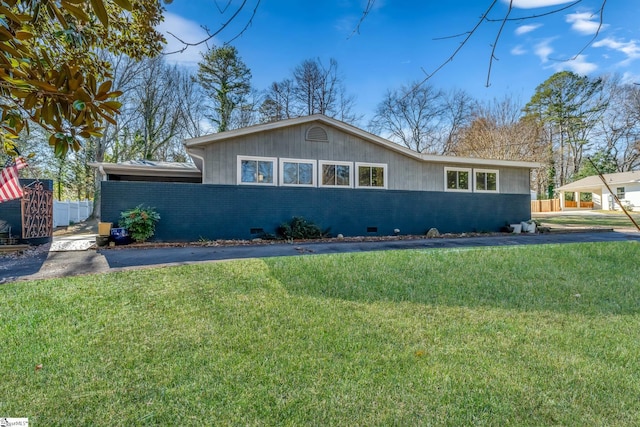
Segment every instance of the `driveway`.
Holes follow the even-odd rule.
[[[575,232],[556,232],[540,234],[504,234],[474,237],[396,239],[377,241],[347,241],[333,240],[329,242],[297,243],[290,244],[282,242],[231,246],[212,246],[206,247],[196,246],[151,248],[121,247],[102,249],[47,251],[41,248],[22,256],[0,257],[0,283],[21,280],[31,280],[110,272],[130,269],[217,261],[235,259],[376,251],[382,250],[464,248],[598,242],[640,241],[640,233],[631,231],[590,230]],[[56,238],[51,247],[61,247],[60,238]],[[81,246],[78,236],[72,236],[75,246]],[[95,239],[95,235],[86,235],[85,240]]]

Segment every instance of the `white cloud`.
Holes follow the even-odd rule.
[[[550,44],[552,40],[548,39],[537,44],[534,48],[534,52],[540,59],[542,63],[546,63],[549,61],[549,57],[554,51]]]
[[[598,69],[597,64],[588,62],[586,60],[587,57],[584,55],[578,55],[575,59],[559,62],[554,64],[552,68],[559,72],[562,71],[569,70],[581,75],[586,75],[591,73]]]
[[[518,45],[514,47],[510,51],[512,55],[523,55],[527,53],[527,50],[523,48],[523,46],[522,45]]]
[[[531,24],[529,25],[522,25],[517,28],[516,27],[515,34],[517,35],[521,35],[532,32],[533,31],[542,26],[542,24]]]
[[[640,81],[640,74],[636,74],[629,72],[624,72],[621,79],[624,84],[638,84]]]
[[[566,15],[566,22],[571,24],[571,28],[581,34],[586,35],[591,35],[596,33],[600,29],[606,28],[607,24],[600,24],[600,20],[599,15],[588,12],[579,12]]]
[[[596,41],[593,45],[593,47],[605,47],[619,52],[626,55],[626,59],[620,64],[625,65],[633,60],[640,58],[640,46],[638,41],[634,40],[628,41],[629,42],[615,40],[614,38],[608,37],[601,40]]]
[[[184,52],[178,53],[172,53],[182,49],[185,45],[175,38],[177,37],[186,43],[196,43],[207,38],[207,34],[196,22],[185,19],[178,15],[167,12],[164,13],[164,21],[157,28],[158,31],[164,34],[167,41],[164,51],[171,54],[166,55],[165,58],[168,62],[189,66],[195,66],[201,59],[201,53],[207,52],[207,45],[204,43],[197,46],[189,46]],[[211,40],[208,45],[215,43],[215,40]],[[169,32],[176,36],[168,34]]]
[[[559,5],[573,2],[574,0],[513,0],[512,5],[517,8],[528,9]],[[510,0],[503,0],[503,2],[508,4]]]

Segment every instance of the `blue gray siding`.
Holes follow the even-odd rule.
[[[237,155],[250,156],[335,161],[378,163],[387,164],[387,187],[391,190],[444,191],[444,167],[471,168],[468,164],[426,162],[371,142],[328,126],[323,126],[328,136],[328,142],[305,140],[305,134],[308,128],[317,125],[313,122],[231,138],[209,144],[199,153],[204,157],[203,183],[210,184],[237,185]],[[512,168],[508,167],[476,166],[482,169],[494,169],[500,172],[500,193],[519,194],[530,194],[529,168]]]
[[[267,187],[173,183],[102,181],[101,186],[101,203],[102,221],[117,223],[121,212],[141,204],[155,208],[162,218],[157,226],[155,240],[164,241],[195,241],[201,239],[246,239],[259,237],[259,231],[274,234],[279,225],[295,216],[300,216],[315,223],[324,229],[329,228],[332,235],[342,234],[346,236],[391,235],[399,228],[401,234],[423,234],[432,226],[443,232],[496,231],[507,224],[530,219],[530,194],[459,193],[436,191],[370,190],[319,188]]]

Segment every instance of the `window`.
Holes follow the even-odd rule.
[[[238,156],[238,184],[245,184],[268,185],[276,185],[275,164],[277,159],[273,158],[250,157]]]
[[[356,187],[361,188],[363,187],[368,188],[386,188],[387,185],[386,180],[386,172],[387,164],[381,164],[356,163],[356,167],[358,176],[358,179]]]
[[[352,187],[352,175],[351,171],[352,167],[352,163],[348,162],[320,161],[319,172],[320,175],[319,180],[320,186],[341,187]]]
[[[618,199],[620,200],[625,199],[625,187],[617,187],[616,190],[616,194]]]
[[[474,175],[475,183],[474,187],[476,192],[498,192],[499,189],[498,184],[498,180],[499,172],[495,170],[474,169]]]
[[[316,186],[315,175],[316,162],[313,160],[285,159],[280,158],[280,185],[289,186]]]
[[[471,191],[470,178],[471,173],[471,169],[451,168],[445,167],[445,191]]]

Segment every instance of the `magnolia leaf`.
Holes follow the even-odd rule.
[[[129,0],[114,0],[115,3],[122,8],[129,11],[132,9],[132,6]]]
[[[68,151],[68,145],[62,140],[56,139],[54,151],[55,156],[59,158],[64,158],[66,155]]]
[[[17,31],[16,31],[15,35],[17,39],[22,41],[31,39],[35,36],[30,32],[25,30],[19,30]]]
[[[115,111],[119,109],[122,105],[120,102],[116,101],[108,101],[103,103],[100,105],[102,106]]]
[[[90,18],[88,14],[80,7],[75,6],[71,4],[68,2],[63,1],[61,4],[64,9],[68,11],[68,12],[79,20],[83,22],[89,22]]]
[[[97,95],[105,94],[109,92],[112,86],[113,82],[110,80],[103,82],[99,87],[97,93]]]
[[[57,91],[57,88],[49,83],[32,80],[31,80],[27,82],[42,89],[53,92]]]
[[[105,27],[109,27],[109,18],[103,0],[90,0],[94,12],[100,21]]]

